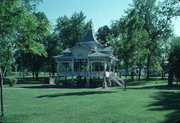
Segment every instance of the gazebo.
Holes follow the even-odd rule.
[[[113,56],[113,51],[111,47],[106,47],[100,44],[95,38],[92,29],[90,29],[87,33],[83,40],[77,42],[75,46],[71,48],[69,48],[63,51],[62,55],[54,56],[55,60],[57,64],[57,74],[56,81],[61,82],[60,78],[65,76],[65,80],[70,77],[72,81],[66,81],[66,83],[63,83],[70,87],[77,84],[74,80],[75,79],[84,77],[84,87],[92,87],[92,83],[94,83],[95,79],[93,78],[102,78],[103,81],[101,83],[102,87],[106,88],[107,86],[111,86],[115,85],[114,81],[115,82],[120,85],[122,85],[122,83],[118,81],[117,76],[116,72],[115,74],[115,68],[113,71],[112,68],[113,64],[118,60]]]

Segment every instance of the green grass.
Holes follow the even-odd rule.
[[[0,119],[0,121],[4,123],[8,122],[29,123],[158,123],[163,122],[168,123],[180,120],[180,89],[174,88],[167,89],[165,86],[168,82],[158,81],[159,82],[151,81],[145,82],[143,81],[138,82],[130,82],[127,91],[123,91],[123,88],[99,89],[66,89],[48,88],[52,86],[37,84],[18,84],[11,88],[6,85],[4,90],[5,100],[4,98],[5,108],[5,117]]]

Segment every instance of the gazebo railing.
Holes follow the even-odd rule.
[[[94,77],[103,77],[104,75],[104,71],[93,71],[89,72],[85,71],[80,72],[82,71],[77,71],[71,72],[61,71],[63,72],[59,72],[58,75],[59,76],[82,76],[87,77],[85,76]],[[107,71],[106,74],[106,75],[108,78],[111,74],[112,73]]]

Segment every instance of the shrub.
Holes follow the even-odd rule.
[[[9,86],[12,87],[17,83],[17,79],[13,78],[9,78]]]

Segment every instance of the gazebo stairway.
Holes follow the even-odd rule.
[[[113,76],[111,77],[112,81],[116,82],[119,86],[123,86],[124,85],[124,81],[117,76]]]

